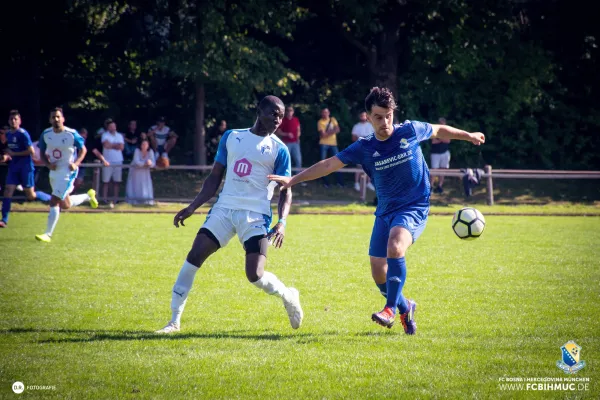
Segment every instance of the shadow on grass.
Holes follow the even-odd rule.
[[[283,334],[275,333],[261,333],[255,334],[242,331],[208,332],[204,333],[200,332],[192,332],[169,334],[157,334],[151,331],[128,331],[106,330],[93,330],[26,328],[12,328],[10,329],[0,330],[0,335],[6,335],[30,333],[59,334],[57,335],[76,335],[79,337],[65,337],[41,339],[36,341],[38,343],[79,343],[105,341],[127,341],[150,340],[173,340],[196,339],[236,339],[266,341],[292,340],[307,343],[315,341],[317,336],[321,336],[324,334],[298,333]]]

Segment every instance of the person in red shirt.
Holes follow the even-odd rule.
[[[301,130],[300,123],[297,117],[294,116],[294,111],[293,107],[289,106],[285,110],[285,115],[279,128],[276,133],[286,145],[289,150],[294,168],[302,168],[302,159],[299,139],[301,135]]]

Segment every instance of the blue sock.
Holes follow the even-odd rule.
[[[35,192],[36,196],[37,200],[38,200],[42,202],[49,202],[51,199],[51,195],[41,191],[37,191]]]
[[[385,297],[387,298],[387,283],[384,283],[380,284],[376,283],[376,285],[379,289],[380,293]]]
[[[387,258],[388,265],[387,276],[387,300],[386,307],[388,307],[395,311],[397,306],[401,314],[407,312],[406,300],[402,294],[402,290],[406,279],[406,268],[405,257],[399,258]]]
[[[6,224],[8,221],[9,215],[11,207],[12,199],[13,198],[6,198],[6,196],[3,200],[2,207],[2,219]]]

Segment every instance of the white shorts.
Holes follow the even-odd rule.
[[[78,173],[78,169],[74,171],[67,169],[61,168],[63,169],[51,170],[49,173],[49,178],[52,189],[52,195],[57,197],[63,200],[73,191],[74,182]]]
[[[267,234],[270,226],[271,220],[270,216],[251,211],[243,210],[235,210],[219,207],[213,207],[209,212],[202,227],[209,230],[217,239],[221,247],[225,247],[230,240],[237,233],[239,239],[242,244],[253,236],[263,235]]]
[[[102,168],[102,179],[103,183],[107,183],[111,181],[112,177],[112,181],[118,183],[122,182],[122,167],[118,166],[113,166],[111,163],[111,166]]]
[[[432,153],[431,156],[431,168],[433,169],[437,169],[442,168],[449,169],[450,161],[450,151],[446,151],[446,152],[438,154]]]

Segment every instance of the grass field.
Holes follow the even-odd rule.
[[[243,270],[243,252],[237,238],[211,258],[198,274],[182,320],[182,333],[165,338],[151,333],[168,322],[171,287],[203,217],[193,217],[186,228],[174,229],[169,214],[62,214],[52,244],[37,243],[32,237],[45,229],[45,213],[14,213],[8,229],[0,230],[0,398],[15,398],[10,386],[17,380],[27,385],[54,386],[53,390],[27,390],[20,396],[67,398],[224,398],[330,399],[351,398],[596,398],[600,397],[600,217],[550,217],[488,216],[484,237],[472,242],[459,241],[450,230],[450,216],[432,216],[422,237],[409,251],[406,294],[418,302],[416,337],[404,336],[400,323],[389,331],[371,322],[370,313],[381,310],[384,301],[371,280],[366,254],[373,217],[368,215],[294,215],[289,218],[286,242],[282,249],[270,249],[268,268],[288,285],[299,288],[306,318],[300,330],[292,331],[280,300],[262,293],[246,281]],[[500,378],[569,377],[555,366],[561,355],[560,347],[570,339],[582,346],[581,357],[588,364],[575,377],[590,379],[587,391],[502,391]]]

